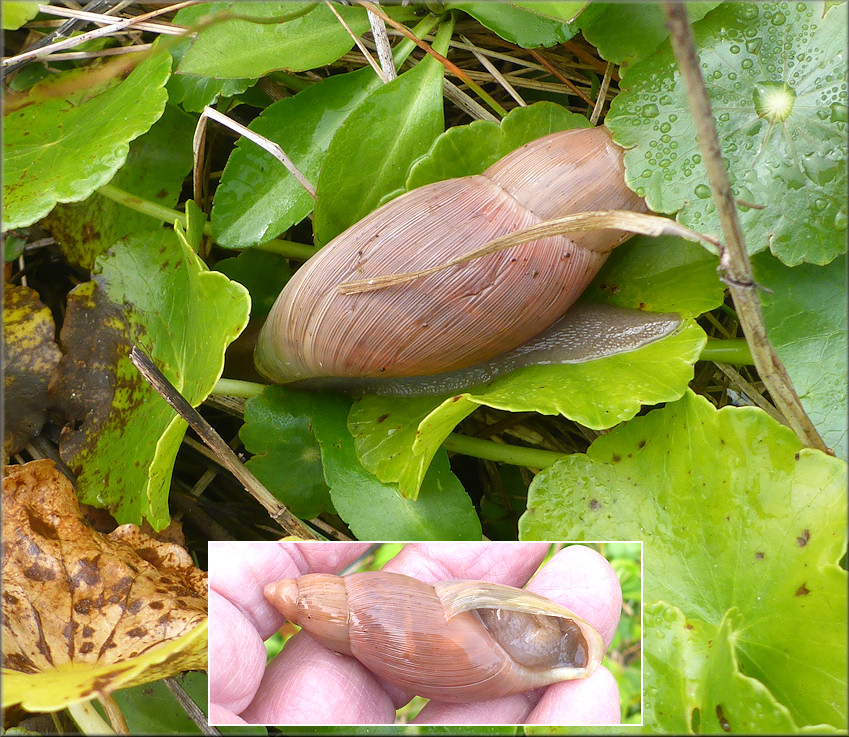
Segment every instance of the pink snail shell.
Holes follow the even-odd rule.
[[[270,583],[265,589],[265,597],[285,616],[331,650],[354,657],[381,679],[427,698],[460,703],[497,698],[564,680],[586,678],[597,668],[606,650],[602,638],[588,623],[559,604],[525,590],[488,582],[468,581],[443,581],[430,585],[404,575],[382,572],[367,572],[343,576],[312,574]]]
[[[255,356],[258,371],[279,384],[318,377],[408,377],[449,372],[485,362],[509,351],[543,332],[568,310],[602,266],[609,252],[631,236],[627,232],[609,229],[538,239],[410,282],[367,293],[343,295],[336,288],[344,282],[429,268],[528,225],[582,211],[615,209],[647,212],[646,203],[625,185],[622,153],[603,126],[563,131],[532,141],[493,164],[483,174],[438,182],[415,189],[383,205],[331,241],[299,269],[280,294],[260,334]]]

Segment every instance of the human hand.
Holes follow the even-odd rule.
[[[282,652],[265,668],[265,652],[262,642],[281,626],[283,618],[262,596],[265,583],[314,572],[337,573],[367,550],[368,544],[288,543],[221,543],[210,546],[210,715],[213,723],[299,724],[394,723],[395,710],[407,702],[412,695],[378,679],[355,659],[332,653],[303,632],[292,637]],[[601,666],[592,676],[486,702],[459,704],[430,701],[413,722],[439,724],[610,724],[619,722],[619,699],[615,679]],[[478,579],[522,587],[535,572],[548,551],[548,543],[435,543],[408,545],[381,570],[407,574],[428,583],[448,579]],[[608,646],[618,623],[622,595],[615,574],[605,559],[587,547],[569,546],[553,557],[526,588],[562,604],[594,625]]]

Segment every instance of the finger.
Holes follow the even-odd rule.
[[[283,616],[267,602],[263,595],[264,585],[282,578],[295,577],[311,572],[338,572],[368,549],[368,543],[334,543],[218,542],[209,545],[209,586],[234,604],[256,628],[262,639],[266,639],[282,625]]]
[[[554,600],[584,619],[598,631],[607,647],[612,640],[618,625],[622,604],[621,587],[615,572],[606,559],[596,551],[582,545],[574,545],[564,548],[551,558],[528,585],[528,590]]]
[[[569,681],[557,683],[547,688],[536,706],[526,720],[526,724],[567,725],[604,725],[620,723],[620,710],[618,686],[612,674],[605,667],[599,667],[591,676],[583,680]]]
[[[291,637],[284,649],[268,666],[252,703],[240,715],[250,723],[286,725],[303,724],[353,724],[394,723],[395,707],[374,676],[354,658],[333,653],[317,643],[304,632]]]
[[[240,713],[253,699],[261,680],[266,660],[266,652],[261,638],[253,625],[240,610],[216,591],[209,590],[209,607],[210,627],[208,648],[210,701],[236,714]]]
[[[410,543],[394,558],[385,565],[382,570],[408,575],[428,583],[442,580],[457,579],[482,580],[520,587],[524,586],[545,557],[549,547],[549,543],[473,543],[460,542],[456,543]]]
[[[461,704],[432,701],[425,705],[412,722],[419,724],[512,724],[523,723],[526,716],[531,713],[540,695],[541,689],[492,700]]]
[[[210,701],[209,708],[209,721],[211,725],[223,726],[226,725],[241,725],[245,724],[244,720],[229,710]]]

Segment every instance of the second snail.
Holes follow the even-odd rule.
[[[266,585],[264,595],[284,616],[331,650],[355,657],[376,676],[413,693],[436,700],[462,703],[497,698],[562,681],[589,677],[601,662],[606,647],[600,635],[584,620],[553,601],[519,588],[478,581],[444,581],[429,585],[408,576],[384,572],[367,572],[348,575],[310,574],[294,579],[285,579]]]

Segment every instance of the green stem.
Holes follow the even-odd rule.
[[[753,365],[754,363],[748,344],[742,339],[721,339],[709,338],[698,360],[719,362],[740,365]]]
[[[91,701],[86,701],[69,705],[68,710],[73,720],[84,734],[94,735],[99,734],[116,734],[111,727],[99,714]]]
[[[183,213],[137,196],[118,188],[111,184],[105,184],[98,189],[99,194],[128,208],[169,224],[179,221],[186,228],[186,217]],[[316,253],[316,249],[309,245],[277,239],[268,241],[255,247],[261,250],[277,253],[286,257],[301,260],[306,260]],[[204,236],[212,236],[211,224],[208,220],[203,227]]]
[[[514,465],[532,468],[545,468],[560,460],[567,458],[568,454],[551,451],[504,444],[454,433],[451,433],[443,444],[447,450],[487,460],[498,461]]]
[[[267,387],[267,385],[253,382],[221,378],[216,384],[212,391],[213,394],[227,395],[249,399],[258,395]]]
[[[404,62],[416,47],[416,44],[410,39],[405,38],[398,43],[393,52],[393,63],[398,70]],[[411,31],[416,37],[421,38],[429,33],[440,21],[440,16],[429,14],[418,23]]]

